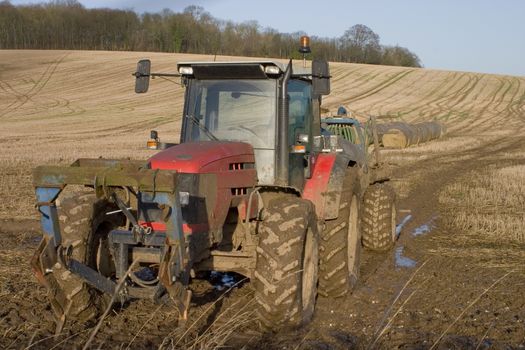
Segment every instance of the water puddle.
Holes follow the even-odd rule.
[[[405,247],[401,246],[396,248],[395,253],[395,261],[396,267],[400,267],[411,268],[415,267],[417,263],[416,261],[403,255],[404,248]]]
[[[215,271],[211,271],[210,276],[210,280],[212,281],[214,289],[221,291],[225,289],[231,288],[233,286],[238,282],[238,279],[233,275],[232,274]]]
[[[430,226],[431,225],[425,224],[421,226],[416,228],[412,233],[413,236],[417,236],[422,235],[428,233],[432,230],[432,227]]]
[[[418,236],[426,234],[432,231],[432,229],[435,227],[434,222],[434,221],[437,217],[435,214],[428,222],[418,227],[412,232],[412,236]]]
[[[151,269],[147,267],[145,267],[139,270],[134,273],[137,277],[144,281],[152,281],[156,280],[157,276],[156,272]]]
[[[412,219],[412,215],[410,214],[409,213],[401,222],[401,223],[396,226],[396,235],[398,238],[404,226]]]

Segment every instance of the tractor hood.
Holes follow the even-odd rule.
[[[253,149],[251,145],[243,142],[213,141],[207,141],[203,142],[189,142],[174,146],[158,153],[149,159],[149,164],[152,169],[161,169],[174,170],[185,173],[201,173],[223,171],[227,171],[232,169],[232,163],[235,167],[239,164],[249,163],[253,164],[255,162]]]

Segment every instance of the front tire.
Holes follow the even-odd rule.
[[[259,226],[259,243],[257,249],[257,259],[254,277],[255,298],[259,306],[257,313],[260,324],[263,329],[276,331],[285,328],[296,328],[309,322],[313,316],[317,292],[318,270],[318,241],[317,222],[313,206],[309,201],[294,197],[286,198],[280,198],[272,199],[265,211],[263,219]]]
[[[111,274],[111,268],[108,268],[109,254],[107,247],[107,234],[113,229],[123,224],[123,217],[119,215],[105,215],[108,211],[117,209],[115,205],[106,201],[98,200],[93,194],[72,195],[61,200],[58,211],[62,240],[61,245],[67,249],[70,257],[95,269],[106,275]],[[64,266],[57,264],[53,269],[53,273],[45,275],[51,287],[48,291],[48,295],[53,310],[58,321],[63,322],[67,319],[84,322],[94,319],[100,313],[103,302],[100,293],[87,285],[85,281],[73,274]]]

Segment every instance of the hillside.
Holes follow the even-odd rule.
[[[448,127],[447,135],[438,141],[402,150],[386,150],[381,153],[397,195],[399,237],[394,250],[383,254],[363,250],[360,281],[352,294],[335,301],[319,297],[314,321],[302,330],[268,337],[249,325],[253,317],[251,288],[243,286],[224,293],[206,281],[192,285],[197,297],[190,311],[190,319],[195,321],[183,342],[174,327],[177,317],[172,308],[158,306],[146,301],[134,302],[112,313],[102,327],[93,346],[101,348],[131,346],[141,348],[210,348],[226,344],[234,348],[354,349],[498,349],[521,348],[524,344],[525,302],[521,296],[525,287],[525,219],[525,78],[519,77],[395,67],[334,63],[332,67],[332,94],[323,100],[323,106],[333,114],[341,104],[362,120],[372,114],[387,120],[423,121],[438,119]],[[90,328],[68,327],[56,339],[44,288],[38,285],[29,267],[29,261],[40,239],[31,180],[32,167],[42,164],[67,164],[80,157],[145,158],[153,153],[144,149],[151,128],[158,130],[163,141],[178,141],[182,111],[182,87],[160,78],[152,82],[149,94],[135,95],[133,73],[137,60],[151,57],[154,71],[173,72],[177,61],[214,59],[209,56],[124,52],[39,51],[0,51],[0,258],[0,294],[6,300],[0,307],[0,347],[77,348],[86,341]],[[233,57],[216,57],[220,60],[240,59]]]
[[[176,61],[199,60],[211,60],[213,56],[153,53],[81,51],[26,51],[6,50],[0,52],[0,143],[3,150],[0,160],[6,174],[0,184],[0,193],[10,199],[0,204],[0,218],[33,217],[33,211],[24,198],[32,193],[29,178],[30,169],[36,164],[72,161],[79,157],[125,157],[142,158],[150,154],[143,148],[149,130],[156,128],[164,139],[177,140],[180,127],[183,89],[179,85],[160,79],[153,81],[149,94],[138,95],[133,92],[134,79],[131,75],[138,60],[145,57],[151,58],[156,71],[168,72],[176,70]],[[481,74],[383,66],[334,63],[332,67],[332,94],[324,99],[323,106],[333,112],[342,104],[360,118],[370,114],[400,118],[407,121],[439,119],[446,123],[450,131],[461,130],[467,133],[521,128],[524,122],[525,94],[525,78]],[[22,189],[24,196],[13,193],[12,188]],[[217,57],[218,60],[235,59],[231,57]],[[17,214],[11,212],[10,208],[17,208]]]

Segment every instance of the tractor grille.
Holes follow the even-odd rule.
[[[229,170],[232,171],[248,169],[254,169],[255,165],[254,163],[230,163],[229,166]]]
[[[247,188],[231,188],[231,194],[234,196],[242,196],[247,194],[248,190]]]

